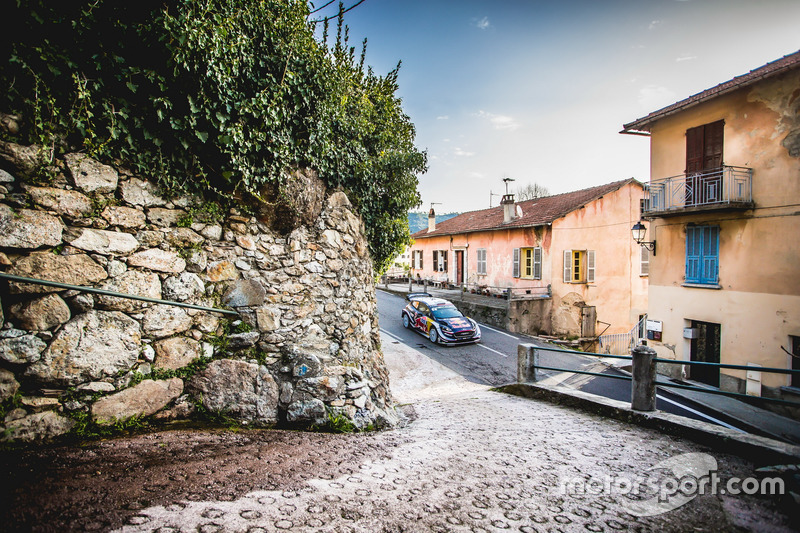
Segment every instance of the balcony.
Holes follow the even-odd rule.
[[[644,218],[651,218],[683,215],[699,212],[722,210],[748,210],[754,207],[752,196],[752,169],[744,167],[725,166],[689,175],[680,175],[658,180],[652,180],[646,188],[644,207],[642,213]]]

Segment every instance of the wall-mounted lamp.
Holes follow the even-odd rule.
[[[652,252],[654,257],[656,254],[656,241],[654,240],[649,242],[644,240],[646,235],[647,228],[640,221],[635,224],[631,230],[634,241],[638,244],[645,247]]]

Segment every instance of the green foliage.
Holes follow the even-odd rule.
[[[314,431],[319,431],[331,433],[352,433],[357,431],[356,427],[344,414],[328,409],[327,412],[327,418],[324,424],[320,425],[313,425],[310,429]]]
[[[299,167],[314,168],[329,187],[344,189],[364,219],[373,260],[379,272],[409,240],[405,212],[419,204],[417,174],[426,169],[426,155],[414,146],[415,131],[397,96],[397,69],[379,77],[355,58],[340,16],[335,46],[316,40],[306,3],[299,0],[264,0],[256,3],[233,0],[180,0],[176,2],[100,0],[92,2],[19,1],[3,11],[7,29],[0,38],[0,81],[6,89],[1,107],[28,118],[16,141],[41,145],[42,170],[65,150],[81,150],[105,162],[119,161],[140,174],[154,177],[169,193],[196,192],[209,199],[229,202],[237,197],[259,196],[267,187],[278,191],[289,170]]]

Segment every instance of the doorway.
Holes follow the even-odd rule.
[[[691,341],[691,361],[695,361],[711,363],[720,363],[720,336],[721,328],[720,324],[697,321],[691,321],[691,328],[696,331]],[[718,388],[720,379],[720,371],[719,367],[711,366],[692,365],[690,369],[690,375],[691,379]]]
[[[456,268],[456,276],[455,280],[456,284],[464,284],[464,250],[455,250]]]

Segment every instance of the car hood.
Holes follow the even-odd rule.
[[[439,322],[444,325],[446,325],[451,328],[454,332],[469,331],[473,331],[474,328],[470,320],[464,317],[458,317],[454,318],[440,319]]]

